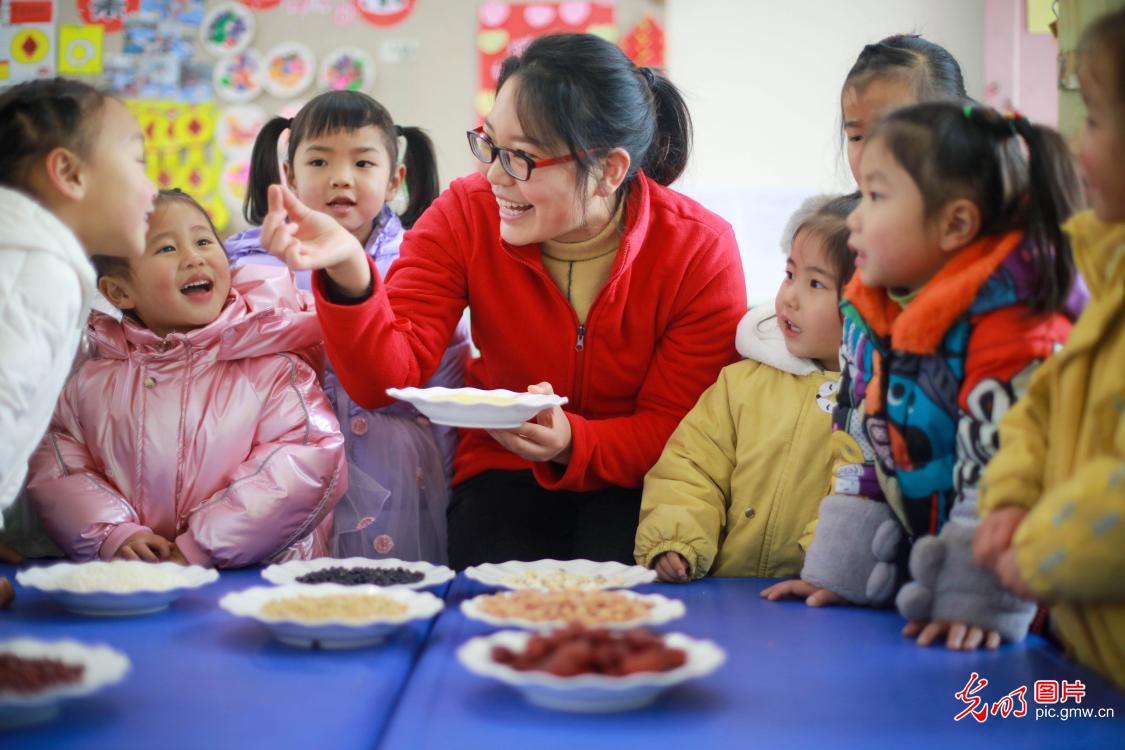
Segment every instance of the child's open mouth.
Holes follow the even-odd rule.
[[[332,212],[341,214],[347,212],[356,206],[356,202],[350,198],[340,197],[329,201],[327,205]]]
[[[797,326],[790,320],[786,318],[783,318],[781,328],[784,335],[792,337],[801,333],[801,328]]]
[[[213,288],[213,282],[206,280],[198,280],[187,283],[180,288],[181,293],[190,298],[200,298],[209,296]]]

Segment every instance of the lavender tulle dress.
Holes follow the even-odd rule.
[[[335,409],[345,436],[349,465],[349,490],[335,509],[332,548],[334,557],[395,558],[443,563],[447,560],[445,514],[449,499],[453,457],[458,438],[456,429],[434,425],[408,404],[400,403],[369,411],[356,405],[348,396],[329,363],[325,378],[325,390]],[[400,219],[387,205],[377,218],[366,248],[383,276],[398,257],[403,231]],[[428,386],[462,387],[465,365],[471,350],[466,321],[461,320]],[[280,261],[261,248],[259,227],[229,237],[224,243],[232,266],[254,263],[282,265]],[[299,288],[310,289],[310,272],[295,273]]]

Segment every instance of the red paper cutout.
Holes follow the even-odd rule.
[[[382,27],[388,27],[396,25],[404,20],[413,12],[416,0],[402,0],[402,6],[400,10],[387,12],[365,8],[365,0],[353,0],[354,7],[361,17],[371,24]],[[377,0],[367,0],[367,4],[373,6],[381,5]]]

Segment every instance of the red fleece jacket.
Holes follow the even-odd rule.
[[[608,281],[595,298],[584,325],[542,266],[539,245],[513,246],[500,239],[498,206],[488,183],[480,174],[458,179],[436,200],[404,238],[401,253],[384,282],[373,266],[374,294],[360,304],[338,305],[326,300],[324,272],[315,274],[314,288],[329,355],[344,386],[358,404],[370,408],[388,404],[387,387],[421,386],[433,373],[466,305],[471,309],[473,339],[482,355],[467,365],[466,386],[524,391],[528,385],[547,380],[558,394],[570,397],[566,412],[574,434],[570,464],[530,463],[504,449],[483,430],[464,430],[455,461],[455,484],[488,469],[516,470],[532,468],[539,483],[549,489],[584,491],[607,486],[639,487],[674,428],[724,366],[738,359],[734,346],[736,325],[746,308],[744,277],[731,225],[698,204],[640,174],[629,193],[622,243]]]

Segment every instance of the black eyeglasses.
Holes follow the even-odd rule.
[[[490,164],[498,158],[504,171],[513,178],[520,181],[527,181],[533,169],[568,162],[575,159],[577,155],[567,155],[536,160],[524,152],[497,146],[485,135],[482,126],[466,132],[472,154],[482,163]]]

